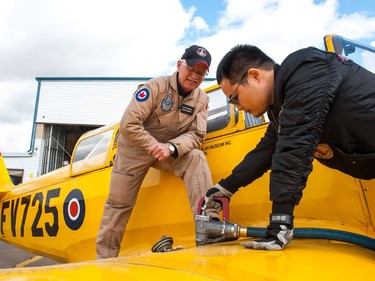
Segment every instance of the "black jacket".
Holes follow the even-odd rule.
[[[293,213],[294,205],[299,204],[308,176],[312,170],[312,162],[314,157],[323,164],[332,168],[337,169],[356,178],[369,179],[375,178],[375,75],[362,67],[336,54],[323,51],[311,47],[291,53],[280,65],[275,65],[274,105],[269,109],[268,115],[271,121],[265,134],[254,150],[248,153],[240,164],[236,166],[229,177],[218,182],[233,193],[239,188],[247,185],[271,169],[270,180],[270,197],[273,202],[273,212]],[[277,208],[285,202],[290,208]]]

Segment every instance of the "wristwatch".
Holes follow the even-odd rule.
[[[170,155],[173,155],[175,153],[176,149],[174,145],[170,143],[169,142],[169,147]]]

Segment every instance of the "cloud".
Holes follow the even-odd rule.
[[[191,24],[193,27],[199,31],[201,30],[206,31],[210,30],[209,29],[209,27],[205,20],[201,17],[194,17]]]
[[[374,38],[375,32],[375,18],[370,18],[366,12],[347,13],[343,15],[338,13],[339,1],[333,0],[320,1],[306,0],[293,1],[283,0],[277,1],[273,0],[251,1],[251,6],[247,1],[235,0],[228,0],[226,9],[220,13],[221,17],[215,31],[209,36],[202,39],[205,45],[211,52],[213,57],[212,70],[216,69],[219,60],[233,45],[245,43],[256,45],[279,63],[290,53],[297,49],[312,46],[324,49],[323,37],[327,34],[339,34],[345,37],[360,40]]]
[[[375,28],[375,18],[371,18],[368,14],[359,12],[342,14],[338,13],[339,2],[335,0],[318,1],[308,0],[267,0],[259,1],[225,0],[225,10],[214,10],[221,5],[207,7],[207,13],[219,15],[215,24],[208,24],[202,13],[196,17],[197,7],[185,7],[177,0],[164,0],[160,1],[146,0],[129,1],[115,0],[1,0],[0,5],[0,128],[1,132],[0,151],[27,151],[29,147],[18,143],[15,147],[16,140],[26,139],[23,143],[29,143],[31,136],[31,124],[29,130],[25,130],[25,124],[32,122],[37,84],[34,77],[46,77],[50,76],[67,77],[100,76],[104,77],[129,76],[148,77],[167,74],[175,70],[176,60],[180,57],[187,45],[198,44],[205,46],[210,52],[213,58],[209,77],[214,77],[217,65],[221,57],[236,44],[247,43],[257,45],[278,62],[291,52],[299,48],[313,45],[323,48],[323,35],[333,33],[357,40],[374,38]],[[20,125],[20,130],[13,129]]]
[[[185,29],[191,24],[191,15],[185,11],[179,1],[166,1],[167,7],[158,1],[139,0],[130,2],[118,0],[50,0],[1,0],[0,5],[0,126],[1,133],[0,152],[27,151],[29,146],[21,146],[14,140],[27,139],[23,143],[30,143],[31,129],[25,130],[24,125],[26,121],[32,122],[37,88],[35,77],[70,77],[99,76],[103,77],[120,76],[130,76],[149,77],[169,73],[175,66],[185,47],[178,42],[183,38]],[[20,130],[14,129],[20,125]]]
[[[0,81],[0,117],[1,123],[10,124],[16,125],[15,124],[24,122],[30,119],[34,111],[35,105],[36,89],[36,85],[37,85],[35,80],[21,80],[16,79],[18,80]],[[2,129],[2,134],[4,133]]]
[[[122,75],[148,76],[160,73],[160,66],[166,68],[167,64],[176,59],[176,55],[171,46],[175,46],[177,41],[183,37],[184,30],[190,23],[190,18],[178,1],[168,1],[168,7],[173,13],[161,8],[157,1],[148,1],[142,0],[132,1],[131,6],[127,1],[113,0],[100,1],[96,0],[58,0],[52,1],[44,0],[26,1],[5,1],[12,4],[3,22],[7,27],[3,33],[0,47],[1,61],[4,66],[0,70],[0,76],[4,79],[17,77],[28,78],[38,75],[60,76],[93,75],[101,76]],[[143,63],[151,60],[155,62],[146,68]]]

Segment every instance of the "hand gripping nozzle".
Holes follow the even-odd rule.
[[[246,229],[244,230],[237,224],[233,224],[228,222],[229,216],[229,200],[226,198],[214,198],[222,203],[223,215],[223,221],[218,221],[214,220],[209,216],[205,214],[206,206],[202,206],[204,201],[204,196],[199,202],[197,212],[195,216],[196,236],[196,244],[197,246],[220,242],[228,241],[232,241],[238,239],[238,237],[246,236]],[[242,232],[245,231],[245,236]]]

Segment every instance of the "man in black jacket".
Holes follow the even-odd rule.
[[[223,57],[217,69],[217,80],[230,103],[235,104],[239,110],[243,110],[257,117],[267,112],[270,120],[266,133],[254,150],[250,151],[240,163],[233,169],[232,174],[207,191],[205,200],[208,207],[220,208],[219,203],[212,200],[214,196],[230,198],[240,187],[248,185],[270,169],[270,198],[272,202],[272,211],[265,238],[251,242],[249,247],[254,249],[281,250],[293,239],[293,216],[294,208],[299,202],[309,174],[312,170],[312,162],[314,157],[323,164],[360,179],[375,179],[375,75],[371,72],[337,54],[322,51],[312,47],[299,50],[289,55],[280,66],[257,47],[249,45],[237,45]]]

